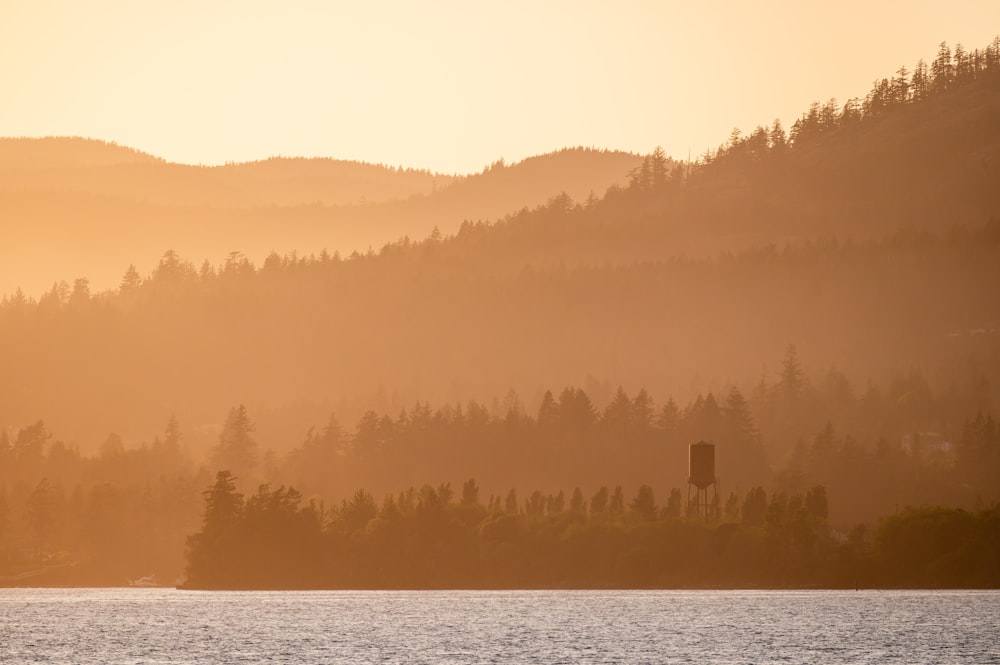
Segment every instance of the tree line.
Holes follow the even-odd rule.
[[[850,383],[833,373],[814,386],[790,348],[779,381],[761,386],[748,397],[733,387],[722,401],[709,392],[680,408],[672,398],[658,406],[645,390],[631,396],[621,389],[599,410],[584,390],[572,387],[545,395],[532,415],[513,392],[494,408],[472,402],[435,408],[421,402],[395,416],[368,411],[348,430],[334,416],[321,428],[312,428],[289,452],[277,455],[270,441],[261,441],[247,407],[230,408],[207,455],[194,456],[175,417],[152,442],[128,447],[118,434],[108,435],[96,455],[83,455],[77,446],[57,440],[42,421],[0,435],[0,580],[60,563],[84,564],[66,572],[65,583],[116,584],[157,571],[167,582],[180,576],[183,539],[197,528],[199,489],[209,482],[214,469],[239,469],[238,494],[261,484],[299,488],[272,499],[281,503],[308,501],[327,524],[333,515],[322,506],[351,506],[341,513],[365,521],[395,504],[405,511],[431,488],[442,503],[451,502],[450,479],[473,476],[480,482],[463,488],[462,495],[475,496],[487,515],[516,513],[539,518],[564,514],[636,514],[647,520],[688,521],[687,445],[701,437],[716,442],[718,487],[712,510],[726,522],[755,523],[770,502],[759,488],[768,487],[772,498],[802,496],[803,505],[824,504],[829,493],[832,508],[820,511],[838,534],[848,534],[904,507],[937,504],[979,510],[1000,500],[1000,429],[992,416],[980,414],[960,422],[949,440],[928,432],[899,430],[900,436],[864,434],[863,426],[886,426],[899,406],[932,412],[949,399],[931,394],[917,374],[882,389],[872,385],[860,398],[853,397]],[[794,432],[812,417],[838,414],[795,444],[784,458],[770,444],[772,433]],[[823,500],[811,489],[821,485]],[[379,505],[373,497],[391,495]],[[415,487],[400,494],[392,488]]]
[[[826,489],[817,485],[803,494],[767,493],[758,486],[726,508],[725,516],[711,523],[684,517],[674,496],[660,507],[651,488],[644,484],[626,504],[620,488],[601,487],[588,502],[577,487],[567,505],[562,491],[558,496],[519,498],[513,489],[504,498],[482,503],[475,479],[466,481],[457,497],[449,483],[387,494],[381,504],[363,489],[331,509],[315,502],[304,503],[296,489],[263,485],[246,497],[237,491],[233,474],[222,470],[204,494],[205,507],[201,529],[187,540],[186,588],[210,589],[361,588],[521,588],[880,587],[998,587],[1000,573],[994,564],[1000,554],[1000,509],[995,507],[971,513],[958,509],[933,508],[911,509],[884,519],[871,534],[862,526],[846,534],[829,529]]]
[[[701,164],[707,166],[719,161],[745,159],[761,159],[771,156],[780,156],[788,148],[806,146],[828,133],[866,123],[905,106],[930,101],[964,86],[983,81],[996,82],[1000,69],[1000,35],[984,48],[969,51],[960,43],[953,49],[945,42],[941,42],[935,57],[929,65],[921,58],[911,71],[902,65],[893,76],[877,79],[864,97],[851,98],[841,106],[833,98],[824,103],[816,102],[795,121],[787,134],[778,119],[769,128],[760,126],[745,136],[735,128],[729,141],[701,158]]]
[[[963,418],[1000,407],[994,389],[1000,373],[992,348],[998,314],[990,285],[1000,278],[996,227],[941,236],[903,234],[875,244],[820,242],[789,248],[768,247],[712,258],[619,266],[513,271],[504,276],[475,262],[486,234],[472,228],[451,240],[390,247],[370,258],[272,256],[261,268],[238,256],[222,267],[199,270],[169,251],[148,279],[129,269],[118,293],[90,293],[84,279],[72,287],[59,285],[37,300],[14,296],[0,306],[0,358],[17,381],[0,382],[0,423],[13,428],[40,416],[94,448],[110,427],[149,438],[171,411],[187,423],[215,423],[235,399],[267,408],[255,418],[281,453],[300,443],[289,437],[305,419],[287,405],[295,399],[316,405],[306,417],[315,424],[332,410],[352,422],[371,409],[397,414],[417,402],[486,402],[512,388],[536,405],[547,386],[574,384],[602,407],[614,396],[616,377],[634,397],[640,388],[685,402],[711,390],[720,404],[734,385],[749,399],[759,382],[775,383],[783,345],[805,339],[819,382],[850,380],[853,398],[865,393],[867,376],[877,385],[906,384],[912,366],[917,372],[912,400],[931,392],[951,393],[930,412],[909,404],[890,404],[888,413],[898,412],[885,436],[901,436],[900,428],[957,428]],[[784,452],[816,432],[833,415],[817,418],[769,442]],[[189,432],[207,446],[213,435]]]
[[[960,43],[953,49],[945,42],[941,42],[936,55],[929,66],[921,57],[911,71],[902,65],[892,76],[877,79],[864,97],[853,97],[841,105],[833,98],[824,103],[814,102],[786,131],[779,118],[767,127],[760,125],[747,134],[734,127],[728,140],[713,151],[709,149],[692,164],[675,162],[667,157],[662,147],[658,147],[628,173],[628,190],[642,192],[659,192],[684,185],[689,177],[699,178],[714,167],[729,167],[742,160],[781,159],[789,149],[806,147],[825,134],[870,122],[901,107],[935,99],[958,88],[986,80],[995,81],[1000,70],[1000,35],[984,48],[969,51]]]

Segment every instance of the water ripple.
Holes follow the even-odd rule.
[[[829,592],[718,591],[642,591],[242,592],[201,592],[152,589],[0,589],[0,663],[456,663],[717,663],[722,664],[809,663],[1000,663],[1000,593],[987,591]]]

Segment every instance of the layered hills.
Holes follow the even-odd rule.
[[[270,251],[363,251],[406,236],[424,237],[437,227],[443,232],[455,231],[464,220],[493,219],[513,210],[536,206],[563,190],[579,198],[624,182],[628,171],[638,165],[640,157],[626,153],[572,148],[506,165],[501,160],[477,174],[458,176],[329,159],[275,158],[257,162],[208,167],[169,163],[145,153],[112,144],[78,138],[0,139],[0,219],[4,220],[4,242],[0,256],[0,294],[20,288],[35,296],[56,281],[86,277],[97,290],[115,286],[125,266],[152,266],[167,247],[195,260],[219,262],[236,250],[259,263]]]
[[[187,547],[189,583],[205,586],[358,585],[536,585],[851,584],[864,569],[893,584],[995,584],[991,558],[1000,483],[1000,297],[1000,43],[999,39],[981,52],[942,47],[933,62],[876,82],[864,98],[815,104],[787,129],[777,122],[740,133],[692,163],[673,163],[658,149],[646,156],[573,149],[461,177],[326,160],[283,159],[208,168],[171,164],[128,148],[79,139],[0,140],[0,342],[0,584],[118,584],[155,573],[168,582],[182,575]],[[716,442],[719,495],[708,516],[685,506],[687,444],[700,439]],[[671,555],[711,551],[719,571],[740,560],[751,576],[703,576]],[[296,579],[306,555],[323,562],[317,578]],[[576,554],[602,552],[569,577]],[[928,502],[977,510],[903,509]],[[473,562],[487,576],[462,575],[462,562]]]
[[[334,409],[349,423],[371,407],[394,411],[416,402],[499,401],[513,389],[532,410],[547,389],[584,386],[599,405],[617,385],[685,403],[706,392],[767,385],[790,344],[820,375],[833,367],[857,386],[890,382],[897,373],[917,371],[932,389],[972,395],[968,408],[997,408],[1000,377],[1000,251],[996,221],[1000,216],[1000,65],[993,45],[972,64],[939,57],[929,72],[879,81],[864,99],[814,105],[787,131],[778,124],[734,136],[694,164],[675,164],[658,151],[646,157],[574,149],[434,185],[434,175],[358,166],[355,172],[394,183],[379,202],[250,207],[202,207],[197,191],[162,174],[184,171],[216,197],[212,182],[272,182],[336,163],[284,160],[212,169],[172,166],[123,148],[69,141],[82,157],[0,158],[23,180],[0,196],[9,225],[4,269],[26,275],[24,264],[45,264],[38,256],[61,256],[64,267],[100,264],[113,273],[116,288],[105,291],[84,280],[56,284],[36,298],[10,292],[0,312],[0,363],[11,380],[0,387],[0,422],[14,428],[41,417],[64,436],[91,443],[113,429],[132,439],[151,436],[171,413],[203,433],[192,438],[208,445],[225,410],[244,402],[278,451],[295,445],[288,434],[325,421]],[[164,197],[154,203],[96,188],[103,168],[128,170]],[[427,239],[390,242],[377,251],[328,253],[340,228]],[[959,421],[916,416],[885,434],[898,438],[907,428],[946,429]],[[823,427],[819,412],[777,448],[788,455],[797,436]],[[29,174],[62,184],[55,194],[30,183]],[[91,152],[101,153],[107,165],[77,167]],[[296,252],[270,251],[277,239]],[[201,262],[205,254],[228,256],[224,261]],[[172,186],[183,205],[170,205]]]

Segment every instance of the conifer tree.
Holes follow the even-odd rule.
[[[245,406],[241,405],[230,410],[219,438],[219,442],[213,452],[213,463],[218,470],[229,470],[238,475],[250,473],[256,466],[258,461],[258,445],[251,435],[255,428],[249,417]]]

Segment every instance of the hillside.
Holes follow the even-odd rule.
[[[879,83],[865,101],[813,107],[787,134],[777,128],[739,136],[690,167],[672,164],[657,152],[645,159],[576,149],[488,170],[424,197],[363,207],[220,209],[201,225],[191,209],[147,206],[91,194],[53,197],[32,225],[18,225],[3,269],[27,271],[37,260],[27,246],[74,266],[100,252],[120,289],[102,293],[84,280],[56,284],[35,300],[16,293],[0,309],[0,368],[18,379],[0,388],[0,423],[14,428],[41,416],[71,439],[94,442],[113,427],[132,437],[149,436],[170,413],[205,427],[204,444],[223,410],[241,401],[255,410],[265,431],[290,432],[322,421],[334,407],[350,420],[372,407],[399,409],[421,399],[439,403],[501,399],[512,388],[533,406],[551,386],[616,385],[686,401],[705,391],[735,385],[748,390],[767,376],[790,343],[819,371],[834,367],[858,384],[889,381],[899,372],[919,370],[933,389],[975,385],[977,408],[1000,408],[991,386],[1000,384],[998,193],[983,177],[1000,158],[999,55],[991,46],[982,66],[901,95]],[[400,236],[414,219],[426,223],[471,201],[497,206],[527,192],[537,195],[568,173],[577,179],[629,158],[638,163],[625,184],[579,203],[564,194],[493,223],[463,222],[456,233],[345,256],[322,252],[309,238],[331,234],[331,211],[352,210]],[[221,262],[202,263],[201,256],[169,241],[166,230],[224,253],[226,241],[248,249]],[[160,241],[177,251],[114,262],[114,251]],[[42,204],[29,193],[7,193],[6,205],[28,216]],[[305,251],[252,260],[279,232],[283,242]],[[956,416],[912,423],[912,427],[953,428]],[[558,174],[535,190],[527,188],[541,173]],[[788,454],[796,438],[782,435],[781,454]],[[61,220],[75,216],[79,222],[68,230]]]
[[[187,256],[218,261],[237,250],[259,262],[271,251],[364,251],[404,236],[423,237],[436,227],[446,232],[455,230],[464,219],[490,219],[524,207],[533,207],[564,190],[579,198],[621,182],[640,159],[627,153],[575,149],[534,157],[509,166],[498,163],[480,173],[459,177],[327,159],[274,158],[260,162],[210,167],[171,164],[120,146],[79,139],[0,139],[0,215],[12,230],[0,251],[0,294],[20,288],[37,295],[56,279],[88,278],[96,289],[115,286],[123,265],[152,265],[166,247],[173,247]]]
[[[541,212],[512,215],[492,227],[468,226],[458,254],[477,242],[489,243],[494,260],[515,272],[523,265],[595,265],[666,260],[679,255],[702,257],[763,246],[835,238],[868,242],[896,233],[946,233],[955,227],[978,228],[1000,215],[1000,64],[917,98],[877,102],[885,80],[863,100],[815,105],[787,132],[778,124],[735,137],[715,151],[689,166],[666,167],[658,180],[635,174],[627,188],[610,190],[605,197],[573,212],[573,201],[562,201],[570,217]]]
[[[269,253],[366,252],[402,237],[422,238],[434,229],[453,234],[467,220],[466,231],[482,228],[478,221],[494,221],[484,240],[495,250],[479,259],[510,273],[531,265],[596,265],[666,259],[678,255],[701,257],[767,245],[830,238],[874,239],[900,231],[945,232],[955,224],[975,229],[1000,213],[1000,81],[992,47],[979,54],[980,70],[956,67],[948,84],[917,86],[912,80],[882,79],[864,98],[813,105],[789,131],[774,125],[735,135],[719,149],[684,167],[666,160],[656,183],[641,181],[641,156],[573,148],[511,164],[497,163],[474,175],[458,177],[325,159],[285,159],[212,167],[170,164],[127,148],[79,139],[0,140],[0,218],[11,221],[0,254],[0,294],[19,287],[35,297],[55,281],[87,277],[94,291],[113,287],[128,264],[149,269],[169,247],[195,262],[219,263],[236,250],[259,265]],[[564,206],[587,201],[586,211],[562,226],[561,218],[530,210],[564,191]]]
[[[995,285],[1000,282],[1000,237],[994,228],[945,238],[900,236],[872,245],[830,243],[793,248],[753,250],[727,257],[576,269],[526,269],[508,276],[493,274],[473,250],[456,259],[448,249],[462,238],[394,247],[370,258],[269,259],[258,271],[242,260],[201,273],[168,254],[148,281],[126,277],[121,295],[91,296],[84,283],[53,289],[35,304],[14,298],[0,310],[0,365],[5,376],[18,378],[0,385],[0,422],[15,427],[40,417],[75,440],[96,442],[113,428],[128,437],[149,436],[172,412],[187,423],[213,423],[232,403],[243,402],[288,432],[320,422],[335,408],[350,419],[377,402],[390,411],[423,399],[442,404],[473,399],[488,402],[514,389],[532,406],[546,387],[606,382],[685,401],[700,391],[735,385],[748,389],[772,371],[788,344],[796,344],[813,368],[837,367],[862,386],[868,377],[884,383],[897,371],[919,367],[938,388],[957,382],[1000,384],[1000,308]],[[998,406],[988,390],[985,406]]]

